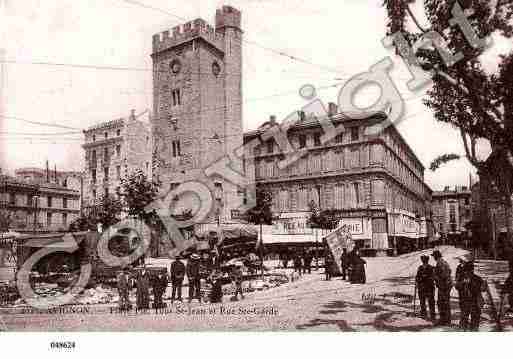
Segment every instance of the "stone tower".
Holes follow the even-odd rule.
[[[241,12],[231,6],[224,6],[216,11],[215,28],[202,19],[197,19],[153,36],[153,79],[154,107],[153,111],[154,161],[154,177],[162,181],[162,192],[172,189],[182,183],[195,180],[206,184],[212,192],[215,207],[208,220],[218,219],[228,221],[232,209],[239,207],[243,199],[236,187],[220,178],[205,178],[204,169],[220,158],[242,145],[242,47]],[[189,198],[180,198],[174,213],[190,209],[194,211],[198,208],[197,198],[189,196]],[[233,167],[239,170],[241,165],[238,161]]]

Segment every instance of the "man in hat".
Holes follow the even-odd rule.
[[[455,282],[458,283],[462,280],[464,273],[464,266],[466,262],[464,258],[462,257],[458,257],[459,264],[457,265],[455,273]],[[455,286],[457,291],[458,291],[458,296],[460,311],[463,312],[462,294],[458,288],[458,286]]]
[[[245,299],[244,298],[242,286],[243,278],[242,265],[244,265],[240,262],[237,262],[233,268],[231,273],[232,281],[234,284],[235,288],[234,299],[238,301],[238,296],[240,293],[241,299]]]
[[[165,272],[159,271],[152,281],[153,292],[154,296],[154,309],[160,309],[166,306],[162,299],[163,296],[167,288],[168,284],[168,280],[167,271]]]
[[[430,314],[430,318],[433,322],[436,318],[434,292],[435,288],[434,277],[434,268],[429,263],[429,256],[423,255],[421,257],[422,265],[418,267],[416,277],[416,281],[418,292],[421,310],[420,314],[423,319],[427,318],[426,305],[426,301],[428,302]]]
[[[175,256],[170,268],[170,275],[172,287],[172,292],[171,303],[173,303],[175,299],[182,301],[182,288],[183,282],[185,275],[186,269],[179,256]]]
[[[189,296],[188,301],[191,302],[193,298],[197,298],[201,303],[200,282],[200,260],[201,258],[197,253],[192,253],[187,263],[186,270],[187,275],[188,279],[189,289]]]
[[[142,310],[149,309],[149,304],[150,296],[149,298],[150,275],[144,266],[138,274],[137,279],[137,289],[136,293],[137,299],[137,309]]]
[[[482,292],[487,291],[487,284],[482,278],[474,273],[474,266],[473,262],[468,262],[463,265],[463,272],[456,283],[456,287],[460,295],[460,303],[461,313],[460,328],[464,330],[478,331],[479,327],[482,307],[484,303]]]
[[[451,269],[447,262],[442,257],[440,250],[434,250],[432,255],[436,262],[434,273],[435,281],[438,291],[437,304],[440,318],[436,325],[450,325],[451,323],[450,294],[452,287]]]
[[[119,273],[117,277],[117,287],[119,295],[119,307],[120,311],[127,311],[131,309],[131,304],[129,299],[130,285],[130,279],[128,270],[125,269]]]
[[[349,260],[349,255],[347,252],[347,248],[343,248],[343,252],[340,259],[341,261],[342,275],[342,279],[345,280],[348,278],[348,274]]]
[[[512,277],[513,271],[513,263],[509,263],[509,274],[503,286],[501,294],[503,297],[506,296],[508,297],[508,303],[509,305],[508,312],[513,312],[513,275]]]

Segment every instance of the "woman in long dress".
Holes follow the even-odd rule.
[[[354,284],[366,284],[366,278],[365,267],[366,261],[360,257],[359,251],[356,249],[352,252],[350,263],[351,263],[351,267],[350,282]]]

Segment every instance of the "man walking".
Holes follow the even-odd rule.
[[[434,268],[429,263],[429,256],[423,255],[421,257],[422,265],[418,267],[416,278],[416,282],[418,290],[421,312],[420,314],[423,319],[427,319],[426,302],[427,301],[429,306],[430,320],[435,321],[436,318],[434,292],[435,288],[434,275]]]
[[[177,300],[181,302],[182,300],[182,287],[186,269],[184,264],[177,255],[171,265],[170,272],[171,272],[172,294],[171,303],[173,303],[175,299],[175,295],[177,295]]]
[[[303,275],[302,274],[302,260],[301,256],[297,250],[294,255],[293,261],[294,263],[294,271],[299,273],[299,276]]]
[[[462,257],[458,257],[459,263],[456,268],[455,275],[455,280],[456,284],[462,281],[464,273],[464,266],[466,262],[465,261]],[[459,286],[456,285],[455,287],[458,293],[458,298],[460,311],[463,312],[463,295],[460,291]]]
[[[460,294],[461,317],[460,324],[460,328],[465,331],[469,330],[476,331],[479,329],[481,312],[484,301],[483,297],[481,293],[487,290],[487,284],[482,278],[474,273],[474,265],[471,261],[464,264],[464,265],[462,274],[456,284],[457,289]]]
[[[199,302],[201,302],[200,283],[200,257],[194,252],[190,257],[187,263],[186,270],[188,279],[189,289],[189,296],[188,301],[191,302],[193,298],[197,298]]]
[[[434,250],[432,255],[436,262],[434,273],[435,281],[438,292],[437,303],[439,314],[439,321],[435,324],[440,325],[450,325],[451,323],[450,294],[452,287],[451,269],[446,261],[442,257],[440,250]]]
[[[311,274],[311,266],[313,258],[312,254],[310,250],[307,250],[304,255],[303,260],[304,258],[304,272],[305,274],[308,270],[308,274]]]
[[[342,279],[345,280],[346,280],[348,267],[349,267],[349,256],[347,252],[347,248],[343,248],[343,252],[340,259],[341,261],[342,275]]]

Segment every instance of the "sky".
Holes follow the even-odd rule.
[[[152,35],[199,17],[213,24],[216,8],[231,4],[242,11],[244,37],[243,54],[243,126],[245,130],[253,129],[274,114],[279,119],[304,106],[307,102],[299,96],[299,89],[306,84],[316,86],[319,98],[325,103],[336,102],[341,86],[353,76],[366,71],[385,57],[391,57],[394,65],[391,75],[405,102],[406,119],[398,125],[398,129],[426,168],[425,181],[435,191],[449,185],[468,185],[470,173],[476,178],[474,169],[466,160],[450,163],[434,173],[429,170],[429,164],[436,156],[446,153],[465,154],[458,134],[454,129],[435,121],[430,110],[421,103],[426,91],[410,92],[405,84],[410,78],[407,68],[380,42],[384,36],[386,19],[381,0],[230,0],[137,0],[0,0],[0,48],[5,51],[0,88],[0,115],[3,114],[0,138],[3,171],[13,172],[15,168],[30,166],[44,167],[47,160],[61,170],[82,170],[84,165],[83,136],[80,131],[97,123],[128,116],[132,108],[138,113],[152,107],[152,86],[151,57]],[[379,89],[370,87],[360,93],[356,101],[359,106],[371,105],[379,96]],[[512,48],[499,42],[489,50],[491,71],[496,56]],[[37,125],[33,122],[51,123],[53,127]]]

